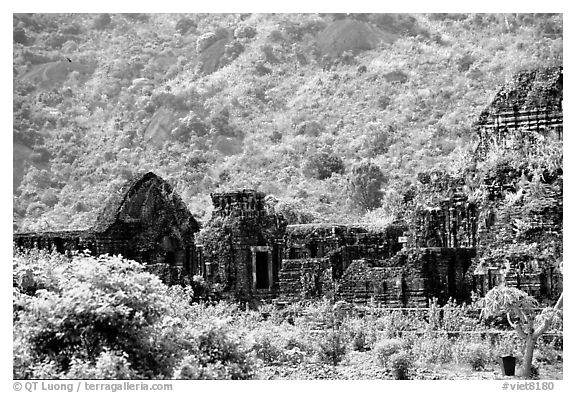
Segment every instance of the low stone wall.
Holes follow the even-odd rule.
[[[358,304],[365,304],[369,302],[374,302],[391,307],[423,307],[427,305],[423,290],[421,277],[402,267],[378,266],[382,261],[357,260],[352,263],[346,271],[339,284],[337,294],[339,299]]]
[[[468,299],[469,291],[465,279],[465,275],[475,254],[475,249],[433,248],[403,250],[389,260],[362,260],[354,261],[344,273],[342,278],[338,283],[338,298],[356,303],[365,303],[371,301],[384,304],[391,307],[426,307],[432,298],[437,298],[442,304],[451,298],[462,301]]]
[[[332,270],[329,258],[310,258],[306,259],[290,259],[282,261],[282,268],[279,274],[280,300],[284,301],[293,301],[302,299],[319,297],[326,294],[333,289]]]

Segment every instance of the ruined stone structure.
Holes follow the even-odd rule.
[[[356,303],[375,302],[393,307],[428,307],[433,299],[437,299],[440,303],[444,303],[450,299],[465,301],[469,299],[470,289],[465,279],[465,275],[475,255],[475,250],[471,248],[450,248],[430,247],[422,248],[403,249],[392,258],[383,260],[357,260],[352,263],[345,272],[338,289],[340,298]]]
[[[533,258],[521,253],[504,258],[490,253],[491,249],[500,250],[511,244],[543,244],[557,248],[553,255],[562,257],[562,173],[545,173],[538,206],[503,204],[507,193],[517,192],[523,175],[513,168],[497,167],[495,176],[487,176],[482,187],[488,197],[482,202],[469,200],[464,191],[464,179],[434,172],[419,176],[420,198],[413,201],[406,222],[397,222],[386,227],[373,228],[360,225],[326,224],[287,225],[283,216],[276,213],[260,191],[246,190],[210,194],[214,209],[211,217],[202,230],[171,186],[151,172],[132,179],[111,198],[91,230],[14,234],[15,246],[48,248],[61,252],[88,249],[94,254],[116,254],[145,263],[168,283],[185,283],[195,276],[201,276],[207,282],[220,287],[225,295],[241,300],[276,299],[281,302],[325,296],[357,303],[377,302],[392,307],[426,306],[434,299],[444,302],[451,298],[460,301],[468,300],[472,289],[481,295],[500,283],[517,286],[539,298],[556,298],[562,289],[562,280],[557,261],[544,256]],[[562,69],[547,69],[520,74],[515,81],[501,90],[490,107],[483,112],[476,127],[479,138],[477,161],[485,160],[491,149],[520,149],[530,156],[539,140],[562,140]],[[519,228],[513,226],[520,220],[531,228],[521,228],[526,238],[518,238]]]
[[[366,258],[379,260],[389,258],[398,252],[403,246],[399,241],[406,228],[401,225],[393,225],[387,228],[367,228],[360,225],[325,224],[305,224],[301,225],[291,225],[286,228],[284,258],[280,275],[280,286],[282,298],[286,300],[301,297],[312,297],[334,292],[333,284],[342,278],[343,274],[355,260]]]
[[[551,67],[520,72],[497,93],[492,103],[483,111],[474,127],[479,139],[477,154],[481,157],[485,156],[487,152],[496,147],[512,149],[522,149],[527,155],[534,151],[533,145],[547,139],[554,139],[561,140],[563,133],[563,67]]]
[[[530,186],[530,179],[525,175],[529,168],[517,168],[503,161],[484,177],[481,188],[487,197],[478,208],[481,212],[478,222],[478,257],[472,268],[474,288],[481,295],[485,294],[489,289],[502,283],[517,287],[540,299],[556,299],[562,291],[562,275],[559,266],[562,260],[563,220],[562,170],[551,172],[547,170],[542,172],[536,188]],[[479,140],[477,158],[480,163],[492,150],[509,151],[524,157],[537,157],[541,149],[553,144],[562,142],[563,124],[563,67],[553,67],[520,73],[499,91],[491,105],[482,113],[475,127]],[[494,254],[493,250],[505,249],[514,246],[518,251],[508,253],[504,256]],[[524,203],[523,199],[535,195],[537,202]],[[516,203],[506,202],[506,196],[518,199]],[[547,253],[539,254],[544,247]]]
[[[281,267],[284,231],[286,224],[282,216],[267,209],[264,202],[265,194],[252,190],[244,190],[234,192],[210,194],[214,207],[211,219],[202,230],[198,237],[197,245],[198,265],[193,269],[194,273],[203,275],[207,281],[221,284],[225,293],[231,294],[236,298],[241,299],[274,297],[278,291],[278,275]]]
[[[477,240],[477,224],[478,208],[475,202],[469,201],[462,191],[462,184],[452,184],[450,180],[438,181],[440,179],[428,179],[427,188],[421,193],[440,195],[441,197],[431,203],[415,206],[412,220],[413,227],[411,232],[413,241],[412,246],[420,247],[476,248]]]
[[[450,298],[466,301],[469,292],[464,276],[474,256],[474,248],[434,247],[405,250],[407,225],[398,222],[387,227],[368,227],[360,225],[320,224],[286,225],[284,219],[264,203],[264,194],[251,190],[243,190],[235,192],[212,194],[214,209],[211,219],[197,236],[198,267],[194,272],[203,275],[207,281],[222,285],[224,292],[238,299],[264,299],[277,298],[280,303],[287,303],[301,299],[328,296],[358,303],[374,301],[390,306],[427,306],[432,299],[446,301]]]
[[[107,254],[112,255],[120,254],[127,258],[146,263],[151,270],[165,277],[167,281],[179,280],[191,270],[194,263],[195,252],[194,237],[200,226],[189,212],[186,206],[167,182],[150,172],[130,179],[117,193],[113,195],[99,215],[94,226],[87,230],[73,231],[33,233],[14,233],[14,242],[16,247],[52,249],[64,253],[74,251],[90,250],[93,255]]]

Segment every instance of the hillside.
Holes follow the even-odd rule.
[[[562,16],[549,14],[464,15],[460,14],[119,14],[115,15],[21,14],[14,15],[14,227],[18,230],[81,228],[89,226],[110,194],[135,173],[151,170],[172,184],[195,216],[204,222],[210,212],[209,192],[249,187],[274,195],[294,222],[328,221],[351,222],[355,221],[384,222],[392,220],[415,185],[418,173],[429,170],[461,172],[477,143],[472,127],[499,90],[517,71],[562,64]],[[360,201],[355,187],[363,175],[377,182],[375,198]],[[368,175],[361,170],[367,167],[375,168]]]

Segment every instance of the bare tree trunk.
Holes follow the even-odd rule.
[[[526,342],[525,343],[526,347],[522,367],[521,376],[527,379],[529,379],[531,375],[531,368],[534,349],[538,338],[550,328],[555,314],[563,307],[563,293],[562,293],[555,306],[550,316],[543,321],[541,326],[539,326],[534,332],[533,325],[533,320],[529,321],[526,331],[528,332],[525,337]],[[522,334],[519,333],[521,338]]]
[[[526,379],[529,379],[531,375],[531,368],[534,350],[536,343],[536,339],[533,334],[528,334],[526,338],[525,346],[526,345],[521,372],[521,376]]]

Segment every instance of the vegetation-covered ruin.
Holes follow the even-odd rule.
[[[279,298],[281,302],[325,295],[358,303],[374,301],[391,306],[427,306],[431,301],[468,300],[473,290],[481,295],[502,282],[517,287],[542,300],[557,298],[562,291],[562,279],[559,268],[562,258],[562,168],[523,167],[527,162],[507,161],[485,171],[478,188],[465,193],[466,178],[455,179],[443,173],[423,173],[419,179],[421,188],[407,204],[412,209],[409,218],[383,227],[368,227],[364,225],[322,224],[287,225],[286,218],[275,210],[274,202],[266,199],[265,193],[249,190],[212,194],[213,216],[195,238],[199,226],[167,183],[151,173],[129,182],[110,200],[93,229],[87,231],[43,234],[17,234],[14,239],[19,246],[54,247],[57,251],[89,249],[96,254],[119,254],[153,265],[159,262],[181,269],[183,274],[169,274],[168,283],[185,282],[184,277],[202,276],[207,282],[220,285],[224,293],[243,300]],[[480,138],[479,153],[474,158],[473,165],[487,165],[488,155],[497,149],[506,149],[528,160],[537,155],[539,138],[551,144],[561,140],[561,125],[556,114],[561,111],[562,69],[549,69],[519,74],[512,85],[503,89],[477,122]],[[533,110],[537,103],[541,114],[535,126],[531,121],[499,121],[496,128],[490,119],[497,119],[512,106]],[[538,103],[527,100],[534,95],[538,96]],[[521,146],[509,147],[511,139]],[[533,254],[537,248],[542,253],[538,258]],[[508,97],[507,105],[502,103],[503,97]],[[548,77],[543,83],[541,75]]]
[[[274,211],[274,203],[266,202],[264,193],[248,190],[212,194],[213,209],[212,218],[199,233],[196,244],[193,237],[199,226],[168,185],[152,173],[130,182],[110,201],[93,229],[83,233],[19,234],[14,238],[19,246],[53,246],[59,251],[88,248],[97,254],[119,254],[152,264],[159,262],[181,267],[184,274],[171,274],[169,280],[181,281],[186,276],[200,275],[209,282],[222,285],[223,291],[241,299],[278,297],[283,300],[327,295],[356,302],[378,301],[393,306],[426,305],[433,299],[468,300],[472,291],[483,294],[500,283],[508,283],[542,299],[556,299],[562,291],[562,280],[558,265],[561,261],[562,229],[562,168],[512,167],[523,163],[510,162],[498,165],[485,175],[478,189],[464,194],[465,179],[453,179],[441,173],[421,174],[422,189],[412,202],[412,221],[392,224],[383,228],[367,228],[361,225],[318,224],[286,225],[286,218]],[[480,165],[490,151],[508,149],[528,159],[534,157],[540,138],[549,143],[561,140],[561,117],[562,69],[549,69],[518,74],[514,84],[503,89],[477,123],[480,142],[475,164]],[[511,108],[538,109],[540,115],[534,120],[497,120]],[[534,259],[529,253],[540,247],[546,247],[548,253]],[[493,255],[507,250],[505,243],[516,248],[507,255]],[[416,202],[428,197],[428,206]],[[547,197],[532,200],[533,193]]]
[[[562,379],[562,324],[561,315],[563,224],[563,19],[562,14],[13,14],[14,192],[13,326],[15,378],[153,379],[306,379],[310,378],[381,379],[508,379],[499,372],[498,358],[505,354],[517,358],[522,378]]]

